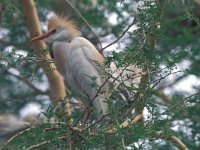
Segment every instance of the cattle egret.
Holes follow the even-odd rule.
[[[68,18],[58,17],[52,17],[48,23],[48,32],[42,35],[40,35],[32,39],[31,41],[44,40],[48,43],[52,44],[53,51],[55,63],[58,70],[72,90],[72,91],[82,93],[84,95],[82,99],[84,104],[85,108],[89,108],[92,106],[94,106],[98,113],[105,115],[108,107],[106,102],[106,92],[100,94],[99,89],[106,91],[108,90],[108,85],[105,81],[103,75],[104,70],[102,66],[104,62],[104,58],[97,50],[91,42],[84,38],[80,37],[80,33],[73,21],[69,20]],[[85,113],[84,121],[89,116],[89,112],[87,116]]]

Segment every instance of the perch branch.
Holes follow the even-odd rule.
[[[8,139],[5,143],[5,145],[7,145],[12,141],[23,134],[28,131],[30,131],[31,128],[27,128],[23,130],[14,135]]]
[[[101,49],[101,51],[102,51],[107,48],[119,41],[128,31],[132,26],[133,25],[136,23],[136,19],[134,16],[134,20],[132,22],[124,31],[118,38],[106,46]]]
[[[56,103],[60,100],[64,99],[66,95],[65,86],[64,87],[64,82],[60,74],[55,70],[55,66],[53,63],[49,63],[46,61],[45,61],[38,62],[39,65],[44,71],[47,76],[48,80],[50,84],[50,95],[53,101]],[[38,35],[41,35],[42,33],[42,32],[38,16],[37,11],[34,0],[21,0],[21,5],[22,5],[28,30],[29,30],[31,37],[32,38]],[[46,48],[46,45],[44,41],[38,41],[33,43],[34,48],[37,56],[37,58],[51,59],[49,52],[40,50]],[[49,71],[49,68],[53,68],[54,70]]]
[[[30,150],[41,147],[42,146],[52,142],[52,140],[46,140],[48,141],[44,141],[40,143],[33,145],[25,149],[26,150]],[[57,140],[61,140],[66,139],[66,136],[61,136],[57,138]]]
[[[178,138],[175,136],[169,136],[171,137],[167,137],[166,139],[173,143],[176,143],[174,144],[178,145],[179,149],[182,150],[189,150],[185,144]]]
[[[173,136],[165,137],[167,136],[157,136],[157,138],[164,139],[172,142],[179,146],[180,150],[188,150],[187,146],[179,139],[177,137]],[[139,121],[143,118],[143,114],[138,114],[138,115],[133,117],[130,121],[127,120],[123,122],[123,123],[119,125],[119,128],[125,128]],[[68,124],[69,123],[63,122],[53,122],[52,125],[57,125],[61,124],[67,126],[73,132],[78,132],[78,134],[83,132],[84,130],[80,128],[76,127],[73,127]],[[16,134],[9,139],[5,144],[8,145],[8,144],[19,136],[30,130],[32,128],[28,128]],[[49,141],[44,141],[40,143],[33,145],[27,148],[26,150],[29,150],[40,147],[43,145],[50,143],[53,140],[47,140]],[[108,134],[113,134],[117,132],[117,128],[113,128],[111,129],[107,129],[103,131],[103,133]],[[88,133],[90,136],[94,136],[98,135],[98,131],[93,131],[89,130]],[[58,140],[66,139],[68,137],[64,136],[60,136],[62,137],[58,137]],[[56,127],[52,127],[52,129],[47,128],[45,131],[54,130],[55,128]]]
[[[143,114],[139,114],[135,116],[133,116],[133,117],[130,121],[128,120],[124,121],[123,123],[119,125],[119,128],[125,128],[132,124],[136,123],[137,122],[143,118]],[[117,128],[113,128],[111,129],[105,130],[104,133],[111,134],[115,133],[117,130]]]

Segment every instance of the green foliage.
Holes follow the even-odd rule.
[[[85,126],[81,132],[74,129],[73,127],[81,127],[83,110],[74,108],[71,118],[67,118],[64,109],[64,102],[55,107],[49,106],[47,110],[43,112],[46,121],[42,121],[33,126],[28,126],[24,133],[23,133],[13,140],[7,145],[4,145],[4,149],[24,149],[41,144],[38,149],[53,149],[57,148],[66,149],[70,147],[73,149],[127,149],[174,149],[177,145],[172,144],[165,138],[175,134],[191,149],[198,149],[200,145],[200,121],[199,117],[200,111],[199,98],[199,85],[195,85],[193,89],[198,92],[194,95],[187,97],[190,93],[186,93],[182,91],[174,91],[167,95],[162,91],[177,84],[175,80],[172,86],[168,77],[181,72],[184,80],[189,76],[199,77],[200,47],[199,39],[200,35],[199,14],[199,5],[188,0],[161,1],[157,2],[146,1],[136,11],[133,7],[139,1],[128,1],[114,0],[106,1],[102,0],[94,1],[97,4],[93,6],[91,0],[73,2],[76,8],[84,17],[102,40],[108,35],[112,35],[116,38],[120,36],[135,17],[136,21],[137,30],[129,30],[122,39],[117,42],[118,46],[116,50],[121,52],[112,51],[111,56],[106,58],[105,66],[107,67],[114,62],[117,68],[126,68],[131,65],[138,67],[143,71],[133,74],[124,76],[129,80],[142,76],[142,82],[138,85],[134,84],[126,85],[125,81],[116,88],[112,88],[108,103],[109,105],[109,119],[94,123],[97,119],[93,113]],[[46,107],[43,101],[50,98],[47,94],[48,90],[44,93],[36,91],[27,85],[26,81],[35,82],[46,84],[44,74],[38,66],[36,57],[34,52],[30,46],[29,39],[22,9],[19,1],[9,1],[0,1],[7,6],[3,13],[3,18],[0,31],[5,32],[0,39],[0,111],[1,115],[6,112],[18,114],[21,109],[27,104],[31,102],[38,102],[41,106]],[[71,18],[75,18],[84,36],[94,43],[94,45],[98,45],[98,41],[94,35],[83,21],[66,2],[48,0],[46,1],[38,0],[36,3],[40,18],[43,23],[47,21],[46,17],[50,10],[67,15],[71,12]],[[149,116],[143,121],[131,124],[124,129],[119,125],[126,120],[130,120],[133,115],[131,112],[133,108],[137,111],[144,108],[148,110]],[[176,67],[185,61],[189,62],[188,67],[180,71]],[[111,13],[117,15],[116,24],[109,21]],[[106,128],[111,129],[115,127],[116,131],[112,133],[106,133]],[[75,93],[70,93],[67,98],[71,100],[73,96],[78,97]],[[108,71],[105,76],[109,76],[114,72]],[[172,127],[180,122],[177,130]],[[95,81],[97,77],[88,77]],[[182,79],[177,75],[177,81]],[[123,75],[119,75],[118,79],[121,79]],[[44,52],[50,49],[45,47]],[[16,73],[11,73],[13,68]],[[26,57],[20,53],[26,53]],[[99,66],[98,62],[93,62]],[[124,101],[124,97],[129,100]],[[108,43],[112,43],[111,39]],[[45,98],[40,95],[45,95]]]

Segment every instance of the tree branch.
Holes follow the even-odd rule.
[[[132,116],[134,117],[130,120],[125,120],[121,125],[120,123],[119,128],[125,128],[132,124],[136,123],[137,122],[143,118],[143,114],[139,114],[135,116]],[[108,134],[112,134],[116,132],[117,130],[117,128],[113,127],[115,128],[105,130],[104,133]]]
[[[81,133],[86,130],[84,130],[82,129],[77,127],[73,127],[66,122],[51,122],[52,126],[51,128],[44,129],[45,133],[46,132],[57,129],[59,128],[55,127],[57,128],[53,127],[54,126],[60,125],[64,125],[66,126],[73,132]],[[170,137],[165,136],[161,136],[161,134],[158,135],[160,136],[156,135],[157,138],[168,140],[172,142],[173,143],[177,144],[179,146],[180,150],[188,150],[187,146],[179,139],[177,137],[173,136],[168,136]],[[119,125],[119,128],[125,128],[139,121],[143,118],[143,114],[138,114],[140,115],[133,116],[133,117],[131,120],[127,120],[123,122],[123,123]],[[26,132],[30,131],[31,129],[32,128],[27,128],[22,131],[16,134],[9,139],[5,142],[5,145],[7,145],[15,139],[20,136]],[[33,145],[27,148],[26,150],[32,150],[30,149],[41,147],[41,146],[49,143],[53,140],[47,140],[49,141],[44,141],[40,143]],[[118,129],[114,127],[115,128],[107,129],[103,130],[103,133],[106,134],[112,134],[116,133]],[[94,131],[88,130],[88,135],[92,136],[96,136],[99,134],[97,133],[102,133],[102,130],[101,132],[97,131]],[[58,137],[58,140],[67,139],[67,137],[65,136],[62,136]]]
[[[51,97],[54,102],[57,102],[65,97],[66,95],[65,89],[64,82],[61,76],[55,69],[55,65],[53,64],[49,64],[48,62],[44,61],[38,63],[44,71],[47,76],[48,80],[50,84],[50,90],[51,88],[50,95]],[[41,35],[42,33],[38,17],[37,12],[35,5],[34,0],[21,0],[21,3],[23,7],[25,18],[26,16],[25,20],[27,24],[28,29],[32,38],[36,36],[37,35]],[[48,52],[41,51],[41,49],[45,48],[46,46],[44,42],[45,41],[37,41],[39,42],[34,42],[33,45],[36,52],[37,57],[40,58],[51,59],[51,58]],[[50,71],[49,72],[49,68],[54,68],[54,70]]]
[[[32,89],[39,94],[46,95],[50,94],[49,93],[48,91],[43,91],[36,87],[32,82],[27,79],[13,73],[3,68],[3,69],[6,73],[11,75],[18,79],[19,80],[23,81],[25,83]]]
[[[27,128],[23,130],[14,135],[8,139],[5,143],[5,145],[7,145],[15,139],[26,132],[30,131],[31,128]],[[1,150],[1,149],[0,148],[0,150]]]
[[[48,141],[44,141],[40,143],[33,145],[25,149],[26,150],[30,150],[41,147],[42,146],[52,142],[54,140],[46,140]],[[65,136],[61,136],[56,139],[58,140],[62,140],[68,138]]]
[[[114,44],[120,40],[128,31],[132,26],[133,25],[136,23],[136,19],[134,16],[134,20],[132,22],[124,31],[118,38],[106,46],[101,49],[100,51],[102,51]]]
[[[175,144],[178,145],[179,149],[182,150],[189,150],[185,144],[178,138],[175,136],[168,136],[170,137],[165,137],[165,139],[170,141]]]
[[[186,97],[185,97],[174,105],[170,107],[166,110],[157,115],[150,120],[147,124],[148,124],[153,121],[160,117],[162,115],[166,114],[166,113],[171,111],[172,109],[176,108],[183,103],[185,102],[183,101],[187,101],[186,100],[191,98],[191,97],[199,95],[200,97],[200,91],[197,91],[197,92]]]
[[[30,61],[34,61],[38,63],[43,62],[45,62],[49,64],[52,63],[54,63],[54,60],[50,58],[50,59],[45,58],[31,57],[27,57],[13,58],[9,58],[2,56],[0,56],[0,60],[8,61],[19,60]]]
[[[187,74],[185,74],[175,79],[173,82],[163,86],[159,87],[159,90],[163,90],[163,89],[172,87],[173,85],[177,83],[189,75]]]

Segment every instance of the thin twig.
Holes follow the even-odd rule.
[[[132,26],[132,25],[136,23],[136,18],[134,18],[134,20],[132,22],[124,31],[118,38],[106,46],[101,49],[100,51],[102,51],[107,48],[119,41],[128,31]]]
[[[81,14],[75,7],[72,3],[67,0],[65,0],[67,3],[77,14],[86,24],[95,36],[97,39],[99,43],[100,47],[101,50],[102,48],[102,44],[101,44],[99,36],[94,32],[92,28],[88,22]]]
[[[47,61],[49,63],[54,63],[54,60],[52,59],[41,58],[33,57],[27,57],[13,58],[8,58],[0,56],[0,60],[10,61],[19,60],[17,59],[22,60],[33,61],[40,62]]]
[[[59,129],[58,127],[53,127],[51,128],[45,128],[44,131],[45,132],[51,131]]]
[[[70,129],[66,134],[66,138],[68,142],[68,146],[69,144],[68,149],[68,150],[72,150],[72,141],[71,137],[72,133],[71,135],[72,131]]]
[[[134,101],[135,99],[134,104],[136,105],[132,105],[128,110],[127,113],[130,113],[133,109],[134,107],[135,109],[135,114],[139,114],[143,111],[144,107],[144,104],[143,104],[145,100],[144,100],[141,98],[145,96],[144,95],[143,93],[147,90],[148,86],[146,86],[148,83],[148,73],[144,73],[141,77],[139,87],[136,94],[135,93]]]
[[[177,137],[173,136],[168,137],[164,136],[159,136],[160,139],[165,139],[170,141],[178,145],[181,150],[188,150],[187,146],[179,139]],[[125,128],[137,122],[143,118],[143,114],[139,114],[135,116],[130,120],[127,120],[123,122],[123,123],[119,125],[119,128]],[[82,131],[84,130],[77,127],[73,127],[68,124],[65,122],[53,122],[52,125],[56,125],[61,124],[68,126],[69,128],[72,132],[76,131],[78,135],[84,138],[80,133],[84,132]],[[30,130],[32,128],[28,128],[16,134],[9,139],[5,144],[6,145],[7,145],[16,138],[21,135]],[[53,141],[54,140],[48,140],[31,146],[24,150],[29,150],[40,147]],[[117,128],[114,127],[114,128],[104,130],[103,133],[106,134],[113,134],[117,132]],[[90,136],[94,136],[98,135],[98,131],[88,131],[88,133]],[[56,139],[61,140],[68,138],[65,136],[61,136]],[[196,94],[190,95],[193,96],[198,93],[194,93]],[[48,127],[47,129],[49,129]],[[88,140],[87,138],[86,140]]]
[[[38,148],[44,145],[52,142],[54,140],[46,140],[48,141],[44,141],[40,143],[33,145],[25,149],[26,150],[31,150],[37,148]],[[57,140],[61,140],[66,139],[66,136],[61,136],[57,138]]]
[[[96,121],[86,128],[84,129],[86,130],[90,129],[95,125],[100,122],[108,116],[111,114],[107,114],[105,115],[104,115]]]
[[[121,125],[120,123],[119,128],[125,128],[129,126],[131,124],[133,124],[137,122],[143,118],[143,114],[139,114],[135,116],[133,116],[131,120],[125,120]],[[113,127],[115,128],[110,129],[106,129],[104,132],[104,133],[111,134],[115,133],[117,130],[117,128]]]
[[[166,85],[160,87],[159,90],[163,90],[163,89],[172,87],[174,85],[189,75],[187,74],[183,74],[182,76],[178,77],[172,82]]]
[[[151,89],[155,88],[161,81],[162,80],[171,75],[174,74],[182,72],[183,71],[177,71],[175,72],[171,72],[165,75],[166,76],[162,76],[158,79],[156,79],[156,80],[151,82],[151,83],[156,82],[154,85],[152,85]]]
[[[9,145],[8,144],[19,136],[30,130],[32,128],[27,128],[23,130],[24,131],[19,132],[8,139],[5,143],[5,145]]]
[[[3,68],[2,68],[5,72],[13,76],[19,80],[23,81],[24,82],[32,89],[39,94],[46,95],[48,95],[48,92],[47,91],[43,91],[36,87],[32,82],[27,79],[22,77],[22,76],[17,75]]]
[[[112,75],[114,73],[118,70],[117,69],[113,71],[114,72],[110,75],[109,75],[105,81],[103,83],[98,89],[95,95],[90,101],[89,106],[91,106],[93,101],[95,100],[95,98],[99,96],[99,93],[101,90],[112,76]],[[86,107],[80,116],[74,124],[74,126],[76,126],[80,119],[84,114],[89,107]]]
[[[182,100],[168,109],[162,113],[160,115],[164,114],[169,111],[181,104],[186,100],[194,96],[199,95],[200,95],[200,91],[197,92],[186,97]]]
[[[161,113],[151,119],[147,124],[148,124],[154,120],[158,118],[162,115],[166,113],[171,111],[173,109],[180,105],[186,100],[194,96],[199,95],[200,95],[200,91],[197,92],[188,96],[184,98],[179,102],[174,105]]]
[[[107,78],[104,82],[98,89],[95,96],[90,100],[89,106],[91,106],[93,101],[98,97],[101,90],[112,76],[114,72],[118,71],[116,70],[118,69],[114,70],[112,74],[108,77]],[[123,69],[121,73],[120,73],[118,77],[113,80],[113,84],[115,81],[115,79],[119,78],[123,73],[128,66],[130,64],[127,64]],[[81,116],[83,116],[83,115],[88,108],[89,107],[86,107],[83,112]],[[79,119],[76,121],[75,126],[76,126],[80,118],[79,116]]]

